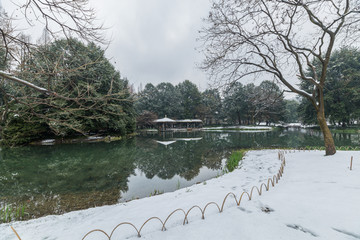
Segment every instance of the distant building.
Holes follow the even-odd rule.
[[[175,120],[168,118],[165,115],[165,118],[155,120],[154,123],[156,124],[159,131],[187,131],[198,130],[202,128],[203,124],[202,120],[198,119],[189,119],[179,120]]]

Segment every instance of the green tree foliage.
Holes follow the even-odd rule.
[[[136,118],[136,122],[137,128],[144,129],[151,128],[155,127],[154,120],[156,120],[158,118],[156,114],[145,110],[141,112],[143,113],[138,114]]]
[[[6,70],[8,66],[9,62],[9,56],[8,58],[9,53],[9,49],[5,47],[7,46],[6,45],[4,41],[4,38],[0,38],[0,70]],[[8,31],[8,27],[9,27],[7,23],[8,15],[0,6],[0,27],[2,31]]]
[[[327,81],[324,88],[324,96],[326,117],[328,118],[330,122],[345,125],[350,124],[360,118],[360,50],[353,48],[343,48],[336,51],[332,54],[327,73]],[[300,111],[303,117],[303,122],[308,123],[316,122],[316,113],[312,108],[311,103],[309,103],[303,99],[299,108]],[[312,90],[307,83],[303,81],[302,84],[302,89],[308,92]],[[314,61],[314,64],[319,65],[319,62]]]
[[[47,95],[42,93],[36,92],[29,88],[24,87],[14,98],[9,117],[6,123],[5,131],[12,129],[12,125],[20,120],[30,123],[38,123],[45,124],[49,135],[68,136],[78,133],[84,134],[105,132],[122,135],[133,132],[135,128],[135,114],[130,94],[128,88],[128,81],[121,78],[119,73],[104,56],[104,51],[93,43],[86,44],[74,39],[56,41],[48,45],[41,46],[30,58],[26,60],[24,69],[19,74],[19,78],[32,79],[32,83],[40,86],[44,86],[54,94]],[[5,133],[4,138],[11,143]],[[23,130],[19,129],[14,132],[20,132]]]
[[[250,92],[246,92],[245,87],[240,82],[236,82],[230,87],[225,91],[225,96],[223,106],[224,104],[224,113],[228,118],[229,121],[233,123],[244,124],[249,118],[248,110],[250,106],[248,104],[249,97],[248,94]],[[250,85],[247,86],[250,87]]]
[[[139,93],[138,99],[136,103],[136,108],[138,115],[142,115],[146,111],[151,112],[155,114],[159,117],[164,117],[165,115],[171,117],[175,117],[179,116],[181,111],[179,103],[179,94],[171,83],[161,83],[155,87],[152,83],[148,83],[143,91]]]
[[[189,81],[190,80],[185,80],[184,82],[180,83],[176,86],[176,88],[180,95],[180,104],[182,112],[181,115],[180,113],[181,118],[194,118],[197,116],[198,112],[198,106],[200,105],[201,101],[201,95],[196,85]]]
[[[0,70],[5,70],[7,68],[8,62],[6,56],[5,58],[6,54],[6,50],[4,48],[0,48]],[[2,45],[1,41],[2,42],[1,40],[0,40],[0,45]]]
[[[283,120],[285,112],[285,105],[282,91],[280,89],[277,84],[271,81],[263,81],[259,86],[255,88],[255,96],[254,101],[255,109],[254,117],[260,119],[257,121],[265,121],[268,123],[273,122],[277,122]]]
[[[169,83],[161,83],[155,87],[151,84],[147,84],[142,92],[139,93],[139,97],[136,103],[137,114],[140,120],[150,112],[160,117],[166,116],[177,119],[192,118],[199,118],[203,120],[206,125],[213,124],[219,124],[221,120],[225,120],[230,123],[241,124],[255,124],[259,122],[277,122],[285,118],[285,103],[280,88],[274,83],[270,81],[264,81],[258,87],[251,83],[244,86],[240,82],[236,82],[224,91],[224,99],[221,98],[220,92],[216,89],[210,89],[206,90],[201,94],[196,86],[188,80],[186,80],[174,87]]]
[[[157,92],[158,92],[156,88],[153,84],[149,83],[147,85],[146,83],[144,90],[138,93],[137,99],[135,103],[135,105],[136,111],[138,115],[141,115],[143,111],[153,112],[157,114]]]
[[[165,82],[158,84],[155,88],[155,86],[151,84],[147,84],[142,92],[139,93],[138,100],[136,104],[137,113],[141,115],[143,111],[149,111],[155,113],[158,117],[162,117],[166,116],[179,119],[184,118],[194,118],[198,115],[199,111],[199,107],[201,103],[201,94],[195,84],[191,83],[189,80],[185,80],[185,81],[174,86],[170,83],[165,83]]]
[[[245,86],[238,82],[229,87],[225,93],[224,103],[225,113],[230,122],[240,124],[255,124],[258,122],[277,122],[283,119],[284,115],[284,102],[281,90],[276,84],[270,81],[264,81],[258,87],[251,83],[246,85]]]
[[[157,87],[157,112],[159,117],[163,117],[167,115],[174,116],[179,116],[182,111],[180,103],[179,105],[180,99],[180,94],[174,86],[170,83],[160,83]]]
[[[298,110],[300,103],[296,100],[284,100],[285,105],[285,109],[284,122],[291,123],[295,123],[299,122],[299,117]]]
[[[204,122],[204,124],[218,124],[221,116],[222,106],[222,100],[219,91],[216,89],[208,89],[201,93],[201,103],[197,110],[200,117]]]

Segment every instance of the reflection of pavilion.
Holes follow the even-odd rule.
[[[155,141],[158,143],[166,146],[176,142],[177,141]]]
[[[187,131],[198,130],[202,128],[202,120],[198,119],[189,119],[179,120],[175,120],[168,118],[165,115],[165,118],[155,120],[154,123],[156,124],[159,131]]]
[[[197,141],[202,140],[202,137],[198,138],[175,138],[176,141]]]
[[[156,140],[157,143],[161,144],[166,146],[176,142],[179,141],[197,141],[202,140],[202,137],[198,138],[175,138],[174,140],[166,141],[158,141]]]

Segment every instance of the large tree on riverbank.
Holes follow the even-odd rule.
[[[310,101],[316,112],[318,122],[322,131],[327,155],[332,155],[336,153],[334,141],[326,122],[324,102],[324,87],[327,80],[327,70],[330,60],[330,56],[336,44],[345,39],[347,44],[356,40],[359,33],[358,29],[360,20],[360,6],[358,0],[346,0],[342,1],[328,0],[317,1],[303,0],[276,0],[272,1],[260,0],[215,0],[207,20],[208,25],[202,32],[201,38],[205,42],[204,51],[206,57],[203,66],[213,77],[230,81],[237,81],[248,78],[252,75],[262,75],[271,76],[284,85],[292,92],[299,94]],[[296,77],[308,82],[312,86],[311,91],[305,91],[299,88],[294,82]],[[306,73],[306,68],[312,69],[313,77]],[[315,58],[322,64],[315,66],[312,62]]]
[[[95,12],[89,5],[89,0],[75,0],[71,1],[57,0],[45,0],[41,1],[37,0],[25,0],[27,1],[17,2],[13,1],[12,3],[16,8],[15,12],[7,14],[0,6],[0,67],[0,90],[2,99],[5,106],[2,110],[1,119],[2,124],[5,120],[7,115],[8,103],[12,101],[21,88],[21,86],[25,86],[34,90],[47,96],[60,97],[58,93],[52,91],[45,86],[33,83],[31,78],[20,78],[19,74],[23,69],[25,61],[38,52],[39,48],[42,44],[58,39],[70,39],[77,38],[87,42],[106,43],[101,34],[102,26],[96,23]],[[24,33],[25,28],[29,34],[32,30],[37,32],[40,25],[44,28],[43,41],[35,41]],[[63,69],[58,69],[57,74],[61,74],[60,70],[64,72],[71,71],[68,67]],[[11,89],[7,86],[14,83]],[[47,67],[43,69],[44,74],[47,69]]]
[[[13,101],[9,105],[8,115],[3,131],[3,140],[10,145],[26,143],[43,135],[70,136],[79,133],[86,135],[95,133],[124,135],[135,131],[135,114],[127,80],[120,77],[120,73],[116,70],[104,55],[104,51],[93,43],[86,44],[74,39],[55,40],[52,44],[46,44],[38,48],[37,52],[31,55],[25,62],[19,77],[32,80],[35,85],[46,86],[48,90],[56,94],[47,95],[25,87],[17,87],[17,93],[12,96]],[[39,131],[32,132],[32,136],[28,135],[29,130],[34,131],[37,125]],[[15,88],[14,84],[8,84],[11,88]],[[25,133],[26,139],[22,137]]]
[[[51,133],[56,135],[65,136],[76,133],[86,134],[104,132],[115,132],[121,135],[133,131],[135,125],[134,114],[126,79],[122,79],[119,74],[105,57],[104,52],[98,45],[106,43],[101,34],[102,26],[97,23],[94,10],[90,6],[88,0],[75,0],[71,1],[57,0],[27,0],[19,3],[11,2],[17,7],[14,13],[7,14],[0,8],[0,94],[2,99],[0,107],[1,119],[0,125],[3,129],[2,137],[7,139],[11,145],[25,143],[34,139],[43,137]],[[31,28],[41,26],[44,30],[41,39],[35,41],[25,33],[31,33]],[[18,29],[20,19],[21,29]]]

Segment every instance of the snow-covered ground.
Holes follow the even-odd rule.
[[[219,129],[220,130],[225,128],[226,129],[251,129],[255,130],[257,129],[261,130],[263,129],[267,129],[271,130],[272,128],[273,127],[265,126],[244,126],[240,125],[238,126],[234,126],[218,127],[206,127],[202,129],[211,130],[215,130]]]
[[[298,127],[305,128],[310,128],[318,126],[319,125],[305,125],[301,123],[286,123],[278,125],[279,126],[292,128],[290,127],[300,128]],[[329,122],[328,125],[331,125]]]
[[[250,132],[256,132],[263,131],[261,132],[267,131],[271,131],[272,129],[272,127],[266,126],[229,126],[227,127],[206,127],[202,129],[205,130],[221,132],[223,131],[230,132],[239,132],[243,131]]]
[[[299,152],[285,153],[286,163],[284,174],[278,184],[273,188],[259,196],[255,193],[251,202],[244,198],[238,207],[231,196],[225,204],[224,211],[220,214],[215,205],[209,205],[206,211],[204,220],[201,219],[201,212],[195,208],[188,216],[189,224],[182,225],[184,214],[179,211],[175,213],[166,224],[167,231],[161,231],[161,223],[155,219],[150,220],[141,231],[142,239],[299,239],[360,239],[360,152],[351,151],[347,152],[338,151],[336,155],[325,157],[323,151]],[[252,186],[258,186],[278,172],[281,164],[276,150],[263,150],[247,152],[245,159],[240,163],[240,168],[233,172],[191,187],[173,192],[116,205],[112,206],[105,206],[66,214],[59,216],[49,216],[34,220],[0,225],[0,239],[13,240],[17,239],[9,226],[14,227],[23,240],[50,239],[82,239],[85,234],[93,229],[102,229],[109,235],[114,227],[121,222],[132,222],[139,230],[144,221],[151,217],[159,217],[163,222],[173,210],[181,208],[186,211],[196,204],[203,209],[206,203],[214,201],[221,206],[223,199],[228,192],[232,192],[239,196],[244,191],[250,191]],[[112,239],[138,239],[136,231],[129,225],[122,225],[114,231]],[[85,239],[108,239],[105,235],[95,231]],[[353,156],[353,171],[349,169],[351,156]]]

